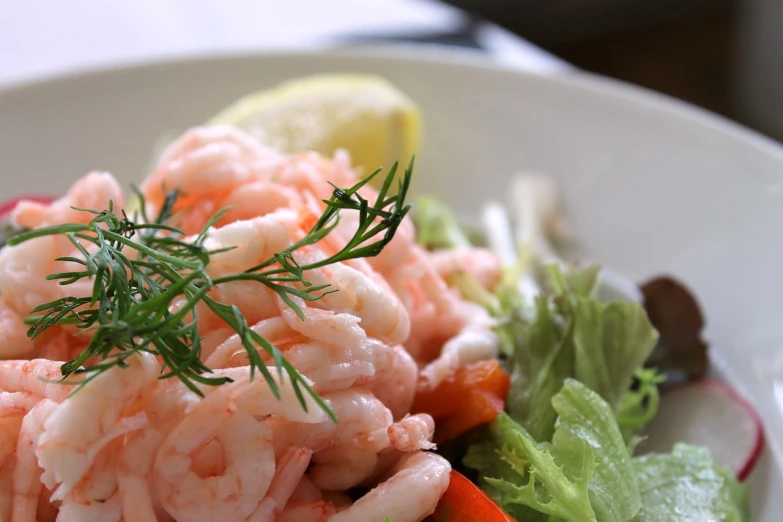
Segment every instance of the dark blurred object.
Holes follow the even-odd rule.
[[[451,4],[484,17],[504,27],[545,48],[584,39],[600,38],[610,34],[636,30],[645,26],[658,26],[732,12],[734,4],[731,0],[446,0]]]
[[[681,283],[669,277],[659,277],[642,284],[641,289],[644,296],[644,306],[651,323],[659,332],[658,343],[645,365],[656,368],[667,374],[667,381],[677,380],[682,373],[688,380],[698,380],[705,376],[709,368],[708,353],[708,345],[700,338],[704,325],[704,320],[699,306],[693,294]]]
[[[747,124],[753,124],[737,108],[733,91],[736,49],[739,2],[728,0],[446,0],[451,4],[470,11],[510,30],[579,68],[627,81],[676,97]]]

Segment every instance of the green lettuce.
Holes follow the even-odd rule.
[[[556,415],[551,399],[561,388],[567,378],[575,378],[597,393],[607,401],[614,412],[625,406],[623,399],[629,391],[634,375],[652,351],[657,341],[657,334],[642,307],[632,302],[617,302],[605,303],[592,298],[598,278],[598,270],[594,268],[563,274],[556,265],[548,268],[550,291],[537,298],[535,317],[530,321],[520,320],[504,326],[515,340],[515,350],[510,362],[512,381],[507,403],[507,412],[537,440],[549,440],[553,433]]]
[[[742,522],[750,519],[747,489],[732,476],[729,471],[716,465],[706,449],[678,443],[670,454],[651,454],[633,459],[639,482],[642,505],[633,522]]]
[[[447,204],[435,196],[421,196],[416,199],[413,217],[417,232],[417,243],[426,248],[450,248],[471,246],[471,242],[466,233],[460,226]]]
[[[576,380],[566,379],[561,391],[552,398],[553,407],[558,416],[557,423],[551,443],[537,442],[525,428],[503,413],[492,423],[488,437],[471,447],[464,461],[466,465],[479,471],[484,488],[519,520],[534,520],[531,510],[562,520],[578,522],[625,522],[636,514],[641,504],[636,475],[629,452],[610,407],[600,396]],[[529,509],[519,511],[520,505]]]

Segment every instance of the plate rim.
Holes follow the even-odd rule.
[[[31,89],[49,87],[58,83],[77,82],[115,75],[202,63],[206,65],[228,61],[316,59],[320,57],[347,59],[373,58],[390,62],[413,62],[435,66],[462,67],[500,75],[524,78],[530,81],[549,82],[595,95],[621,99],[626,103],[662,112],[741,141],[761,152],[783,162],[783,143],[743,124],[691,103],[645,87],[585,70],[576,68],[553,72],[538,72],[524,69],[515,64],[502,62],[477,50],[456,48],[442,45],[398,44],[374,45],[321,45],[317,47],[294,47],[274,49],[224,50],[208,53],[170,54],[126,60],[113,63],[94,64],[0,83],[0,99]]]

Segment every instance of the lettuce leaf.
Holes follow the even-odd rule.
[[[439,198],[432,196],[419,196],[416,201],[413,217],[417,232],[417,243],[426,248],[450,248],[471,246],[471,241],[461,227],[447,204]]]
[[[552,398],[553,407],[558,416],[557,423],[551,443],[538,443],[527,430],[507,415],[501,414],[492,424],[489,437],[470,448],[464,462],[468,466],[478,470],[483,478],[482,486],[514,516],[516,506],[521,505],[562,520],[578,522],[625,522],[635,515],[641,504],[635,473],[629,452],[610,407],[600,396],[576,380],[566,379],[561,391]]]
[[[642,505],[640,511],[631,521],[635,522],[688,522],[695,521],[742,522],[750,520],[748,492],[727,470],[716,465],[706,449],[678,443],[670,454],[651,454],[634,459],[634,467],[638,475]]]
[[[657,333],[651,324],[644,309],[632,302],[603,303],[591,297],[598,279],[598,272],[596,268],[570,272],[564,275],[557,265],[548,267],[550,292],[539,297],[536,303],[536,315],[532,321],[527,322],[520,320],[504,327],[513,332],[516,347],[509,364],[512,382],[507,401],[507,412],[537,440],[549,441],[553,433],[556,415],[551,400],[560,389],[567,378],[576,378],[601,395],[616,412],[622,405],[623,397],[628,391],[634,375],[652,351],[657,341]]]

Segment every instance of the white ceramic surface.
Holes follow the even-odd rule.
[[[418,162],[415,190],[440,193],[466,216],[476,212],[485,199],[503,197],[506,178],[521,168],[540,169],[560,179],[578,234],[592,256],[639,280],[663,272],[674,274],[695,290],[704,307],[717,372],[737,386],[758,408],[766,424],[770,449],[750,480],[756,521],[777,522],[783,509],[781,468],[772,455],[783,450],[783,273],[779,257],[783,252],[780,229],[783,218],[783,147],[704,112],[657,95],[577,72],[546,78],[490,64],[468,54],[440,51],[380,51],[376,49],[213,57],[78,74],[0,90],[0,174],[4,198],[25,192],[61,192],[77,177],[91,169],[107,169],[124,181],[138,179],[149,163],[153,146],[161,133],[197,124],[240,95],[299,75],[321,72],[369,72],[383,74],[421,104],[426,122],[426,144]]]

